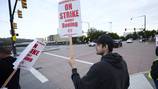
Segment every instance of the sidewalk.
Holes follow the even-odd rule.
[[[130,85],[129,89],[156,89],[153,87],[155,87],[152,80],[147,79],[146,75],[147,77],[147,74],[142,73],[138,73],[136,74],[130,75]]]

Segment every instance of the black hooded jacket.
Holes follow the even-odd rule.
[[[1,88],[3,84],[9,76],[13,71],[14,69],[13,68],[13,64],[16,59],[10,56],[9,57],[2,59],[0,59],[0,88]],[[19,69],[12,78],[6,87],[8,88],[6,89],[20,89],[19,81],[20,71]]]
[[[126,63],[120,55],[116,53],[109,53],[108,55],[102,56],[101,61],[97,63],[94,64],[90,69],[86,75],[81,79],[78,73],[77,74],[77,69],[73,69],[72,72],[72,78],[75,88],[76,89],[128,89],[129,85],[129,76]]]

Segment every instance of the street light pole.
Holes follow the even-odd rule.
[[[141,15],[143,16],[133,17],[135,18],[144,17],[144,30],[143,28],[144,35],[145,40],[146,38],[146,33],[145,35],[146,27],[146,15]],[[133,19],[132,17],[131,20]]]
[[[146,15],[144,15],[144,32],[146,29]]]
[[[141,15],[143,16],[133,17],[129,20],[133,20],[133,18],[145,17],[144,18],[144,32],[146,29],[146,15]]]
[[[10,30],[11,34],[12,37],[11,38],[12,43],[10,44],[12,44],[12,48],[14,56],[15,58],[17,53],[16,52],[16,48],[15,44],[16,40],[15,42],[14,38],[16,34],[13,26],[14,15],[17,4],[18,0],[15,1],[14,9],[13,10],[13,14],[12,11],[11,4],[11,0],[8,0],[9,10],[10,20],[11,32]]]

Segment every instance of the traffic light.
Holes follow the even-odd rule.
[[[136,31],[136,28],[134,28],[134,31]]]
[[[12,36],[12,40],[15,41],[17,40],[17,36],[19,36],[19,34],[17,32],[16,34]]]
[[[145,31],[145,28],[142,30]]]
[[[27,0],[21,0],[22,6],[23,9],[27,9]]]
[[[12,35],[12,40],[14,41],[18,40],[17,39],[15,34],[13,37]]]
[[[17,23],[14,23],[13,21],[13,29],[17,29]]]
[[[22,18],[22,11],[20,10],[18,10],[18,18]]]
[[[126,31],[127,31],[126,27],[125,30]]]

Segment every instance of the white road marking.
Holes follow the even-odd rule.
[[[54,54],[46,52],[44,52],[45,54],[57,57],[68,60],[71,58],[67,57],[66,57]],[[76,61],[82,63],[92,65],[95,64],[90,62],[79,60],[79,59],[75,59]]]
[[[44,83],[48,81],[48,79],[38,71],[36,69],[32,68],[29,70],[37,79],[38,79],[42,82],[40,83]]]

